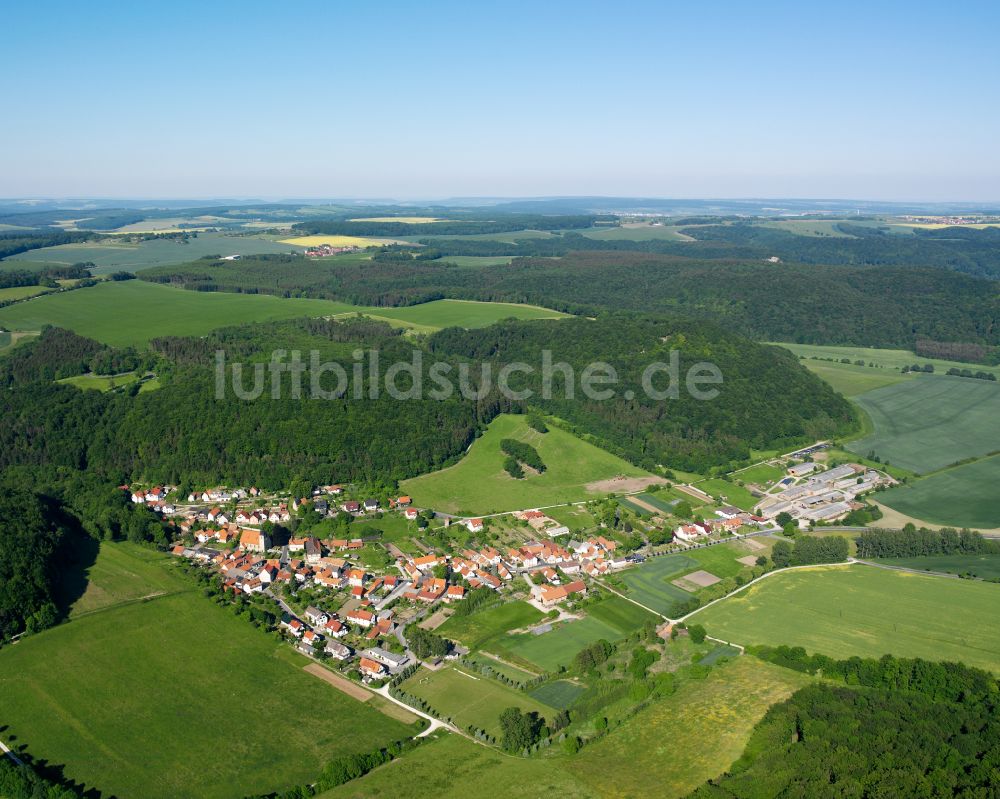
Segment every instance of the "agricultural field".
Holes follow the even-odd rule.
[[[265,321],[297,317],[331,315],[353,310],[352,306],[325,300],[214,292],[198,292],[137,280],[119,282],[105,282],[90,288],[45,296],[0,309],[0,325],[15,330],[38,330],[46,324],[72,329],[77,333],[114,346],[145,346],[152,338],[171,335],[203,335],[216,328],[253,321]]]
[[[855,401],[866,411],[874,426],[874,433],[847,445],[853,452],[864,455],[873,450],[881,459],[919,474],[937,470],[967,458],[978,457],[1000,450],[1000,427],[994,423],[1000,413],[1000,383],[956,377],[923,378],[876,390],[856,397]]]
[[[232,236],[219,233],[206,232],[191,236],[187,240],[156,238],[134,243],[107,241],[79,243],[38,249],[12,256],[0,262],[0,270],[7,268],[13,269],[32,268],[33,263],[64,266],[80,262],[92,262],[96,266],[91,270],[95,275],[106,274],[122,270],[136,272],[153,267],[195,261],[205,256],[250,255],[301,252],[303,248],[277,242],[267,238],[254,236]]]
[[[596,525],[596,521],[591,513],[587,510],[585,505],[572,504],[549,508],[544,512],[549,516],[568,528],[573,533],[594,528]]]
[[[18,286],[6,288],[0,288],[0,303],[2,303],[25,299],[49,292],[53,289],[35,285],[37,286]]]
[[[873,372],[899,370],[906,366],[932,364],[936,374],[942,374],[950,368],[970,368],[974,371],[994,372],[1000,380],[1000,368],[976,365],[963,362],[923,357],[907,350],[838,346],[800,344],[776,342],[769,342],[784,348],[805,359],[805,365],[810,365],[810,358],[833,358],[836,362],[847,357],[852,363],[856,360],[864,360],[866,364],[873,363],[875,367],[863,367]],[[821,364],[836,365],[821,361]]]
[[[904,381],[916,379],[916,375],[910,373],[904,374],[896,370],[810,360],[802,360],[802,364],[819,377],[831,385],[833,389],[850,398],[869,391]]]
[[[199,796],[209,799],[270,792],[313,779],[330,759],[354,752],[365,752],[411,735],[414,729],[376,711],[302,670],[307,660],[192,590],[143,601],[109,606],[33,636],[0,652],[0,692],[4,697],[5,738],[26,745],[35,758],[63,766],[66,777],[106,795],[156,797]],[[108,568],[109,592],[134,592],[118,565]],[[224,740],[226,757],[212,757],[210,769],[196,753],[216,752]],[[289,696],[309,713],[290,712]],[[283,756],[275,758],[274,741],[282,741]]]
[[[511,601],[495,607],[465,616],[452,616],[440,627],[435,630],[438,634],[458,641],[471,649],[478,649],[493,639],[506,634],[508,630],[524,628],[538,623],[544,618],[544,614],[532,605],[522,601]]]
[[[752,495],[749,490],[736,484],[720,478],[715,478],[694,483],[695,487],[718,498],[722,499],[724,503],[733,505],[743,510],[751,511],[756,507],[760,500]]]
[[[1000,555],[990,554],[979,555],[969,554],[955,554],[951,555],[932,555],[898,558],[879,558],[877,562],[906,568],[960,574],[969,574],[984,579],[995,579],[1000,578]]]
[[[459,463],[445,469],[401,482],[401,490],[412,497],[417,505],[462,515],[485,514],[559,504],[586,499],[600,493],[589,488],[590,484],[621,475],[641,477],[649,474],[623,460],[551,424],[547,433],[542,434],[529,427],[525,416],[504,414],[496,418]],[[505,457],[500,448],[500,440],[512,438],[529,443],[536,448],[547,468],[544,472],[519,479],[512,478],[503,468]]]
[[[739,559],[755,553],[738,544],[719,544],[708,547],[692,549],[685,552],[685,556],[697,561],[701,568],[720,578],[724,578],[734,576],[747,568]]]
[[[665,799],[684,796],[706,781],[723,773],[739,758],[754,727],[772,705],[784,700],[812,679],[808,676],[759,661],[751,657],[739,657],[728,663],[717,664],[704,680],[689,680],[682,683],[674,694],[653,704],[610,734],[581,751],[575,758],[558,762],[567,766],[578,779],[602,796],[625,797],[657,796]]]
[[[297,247],[318,247],[322,245],[328,245],[332,247],[357,247],[361,248],[376,247],[397,243],[396,239],[340,235],[306,235],[279,240],[281,244],[290,245]]]
[[[441,799],[445,797],[468,797],[484,795],[494,799],[550,799],[562,796],[578,799],[596,799],[603,795],[577,780],[573,772],[577,760],[569,758],[528,758],[512,757],[453,734],[441,735],[402,757],[359,778],[319,795],[316,799],[399,799],[403,785],[407,799]]]
[[[686,601],[691,598],[691,594],[673,585],[670,582],[683,574],[700,568],[700,562],[685,554],[673,554],[647,559],[644,563],[620,573],[619,577],[628,587],[628,597],[659,613],[669,616],[677,603]]]
[[[711,635],[743,645],[759,644],[803,646],[806,650],[841,658],[853,655],[876,658],[886,653],[900,656],[961,662],[1000,673],[1000,586],[994,584],[921,575],[861,565],[835,567],[822,567],[778,573],[694,615],[693,620],[704,625]]]
[[[786,220],[763,222],[760,227],[772,228],[802,236],[844,238],[855,238],[840,231],[836,227],[845,220],[833,219],[826,220],[820,219],[799,219],[797,220]]]
[[[492,639],[487,648],[503,657],[527,662],[549,672],[556,672],[560,666],[568,665],[579,651],[588,645],[601,639],[616,641],[640,628],[648,621],[656,623],[658,618],[632,603],[618,597],[612,597],[597,604],[586,606],[586,618],[560,623],[548,632],[539,635],[524,634]]]
[[[514,256],[453,256],[444,256],[433,263],[452,263],[460,267],[476,267],[502,265],[509,264]]]
[[[1000,528],[1000,495],[997,490],[1000,480],[1000,456],[993,456],[970,463],[953,467],[879,494],[877,499],[880,503],[909,517],[939,525],[947,525],[988,530]]]
[[[463,730],[471,725],[487,731],[491,735],[500,737],[499,717],[502,711],[510,707],[519,707],[524,712],[537,712],[541,716],[555,717],[553,708],[533,699],[529,695],[490,678],[467,671],[460,666],[453,666],[436,671],[422,668],[400,685],[401,689],[424,700],[441,716],[451,718],[454,724]]]
[[[578,683],[568,680],[559,680],[541,685],[529,695],[537,701],[556,709],[568,709],[586,691],[586,687]]]
[[[632,241],[666,240],[679,241],[689,241],[690,237],[679,232],[679,228],[671,225],[654,225],[642,223],[631,224],[626,223],[620,226],[604,226],[578,231],[584,236],[591,239],[606,241],[617,241],[621,240]]]

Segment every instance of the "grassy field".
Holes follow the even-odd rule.
[[[169,594],[190,590],[191,583],[172,568],[172,564],[160,554],[129,543],[105,543],[100,544],[96,560],[86,568],[86,586],[84,592],[73,604],[70,615],[73,618],[112,606],[156,595]]]
[[[579,231],[584,236],[595,240],[612,241],[622,240],[631,241],[666,240],[679,241],[691,240],[687,236],[678,232],[678,228],[670,225],[628,224],[617,227],[605,226]]]
[[[323,245],[328,245],[332,247],[358,247],[362,248],[375,247],[396,243],[395,239],[340,235],[309,235],[282,239],[280,243],[300,247],[317,247]]]
[[[524,712],[537,712],[541,716],[555,716],[553,709],[526,694],[487,677],[474,674],[458,666],[454,666],[435,671],[420,669],[400,686],[403,690],[423,699],[442,716],[450,718],[459,728],[464,729],[471,725],[486,730],[489,734],[499,737],[501,733],[498,722],[500,713],[507,708],[517,706]]]
[[[185,241],[163,238],[152,239],[136,243],[116,243],[100,242],[64,245],[33,250],[13,256],[0,262],[0,268],[30,268],[34,262],[64,266],[80,262],[95,263],[94,274],[106,274],[122,270],[137,272],[151,267],[195,261],[207,255],[248,255],[278,253],[301,252],[302,248],[255,236],[232,236],[219,233],[201,233]]]
[[[545,513],[561,524],[569,528],[572,533],[596,527],[596,522],[593,516],[584,505],[565,505],[546,509]]]
[[[401,223],[402,224],[424,224],[428,223],[449,221],[443,218],[422,216],[396,216],[392,217],[368,217],[351,219],[350,221],[357,222]]]
[[[554,426],[549,426],[549,433],[541,434],[529,427],[525,416],[504,414],[494,420],[484,435],[475,441],[469,451],[459,463],[440,471],[405,481],[401,485],[401,490],[412,496],[418,505],[458,514],[483,514],[556,504],[585,499],[597,493],[588,490],[587,484],[620,475],[641,476],[647,473],[621,459]],[[499,447],[503,438],[514,438],[534,445],[547,468],[545,472],[519,480],[510,477],[503,468],[504,456]]]
[[[879,502],[907,516],[940,525],[962,526],[979,529],[1000,529],[1000,498],[996,487],[1000,484],[1000,456],[994,456],[942,471],[900,487],[893,488],[878,495]]]
[[[648,559],[642,564],[622,572],[620,576],[629,589],[628,596],[643,605],[665,615],[670,615],[676,603],[685,601],[691,598],[691,594],[671,584],[671,580],[687,572],[701,568],[700,562],[685,554],[674,554]]]
[[[774,342],[775,346],[781,346],[806,359],[806,366],[811,358],[832,358],[836,360],[849,359],[852,363],[856,360],[864,360],[866,364],[871,363],[886,370],[900,370],[905,366],[932,364],[936,373],[944,373],[950,368],[968,368],[974,371],[993,371],[1000,379],[1000,369],[944,359],[927,358],[907,350],[838,346],[812,345]],[[877,368],[867,367],[863,367],[876,373]]]
[[[556,672],[560,666],[568,665],[579,651],[588,645],[600,639],[615,641],[642,627],[648,620],[656,623],[659,619],[636,605],[618,597],[611,598],[587,607],[585,618],[575,621],[563,622],[550,631],[540,635],[524,634],[492,639],[487,647],[499,655],[521,659],[546,671]]]
[[[978,457],[1000,450],[1000,425],[995,424],[1000,412],[1000,383],[955,377],[923,377],[912,381],[882,388],[856,397],[855,401],[867,412],[874,425],[874,434],[850,443],[850,450],[864,455],[873,450],[883,460],[918,473],[930,472],[970,457]]]
[[[476,267],[502,265],[509,264],[514,256],[453,256],[441,257],[436,263],[453,263],[461,267]]]
[[[550,707],[558,709],[567,709],[586,691],[586,687],[577,683],[567,680],[559,680],[542,685],[531,693],[530,697]]]
[[[26,746],[34,757],[65,766],[65,776],[109,796],[149,798],[187,796],[227,799],[233,796],[266,793],[311,780],[330,759],[353,752],[365,752],[412,734],[412,729],[351,698],[302,670],[305,659],[193,590],[146,601],[114,605],[38,634],[0,652],[0,691],[3,701],[4,738]],[[105,569],[110,582],[107,592],[135,593],[132,581],[116,564]],[[211,767],[197,753],[208,754]]]
[[[764,463],[753,466],[730,475],[730,479],[737,479],[746,483],[754,483],[765,485],[772,483],[784,477],[786,473],[785,469],[780,466],[776,466]]]
[[[216,292],[196,292],[138,280],[102,283],[91,288],[40,297],[30,301],[0,309],[0,325],[13,329],[36,330],[47,324],[57,325],[114,346],[145,345],[154,337],[172,335],[198,336],[220,327],[253,321],[336,314],[354,310],[353,306],[319,299],[288,299],[265,295],[251,295]]]
[[[0,288],[0,303],[25,299],[49,292],[51,289],[41,286],[18,286],[6,288]]]
[[[905,558],[888,558],[878,559],[879,563],[921,570],[926,570],[959,574],[971,574],[982,579],[1000,578],[1000,555],[933,555]]]
[[[363,311],[368,315],[391,320],[398,320],[413,326],[437,329],[448,327],[479,328],[508,318],[531,319],[566,318],[567,314],[537,306],[506,303],[495,303],[445,299],[417,305],[397,308],[374,308]]]
[[[796,645],[835,657],[878,657],[884,654],[942,660],[956,660],[1000,673],[1000,585],[927,576],[858,565],[849,567],[830,567],[779,573],[693,616],[694,621],[703,624],[711,635],[740,644]]]
[[[745,488],[720,478],[715,478],[694,483],[695,487],[718,498],[722,498],[724,502],[751,512],[761,500],[756,498]]]
[[[471,797],[483,794],[495,799],[551,799],[555,797],[572,797],[576,799],[597,799],[601,794],[580,782],[573,774],[572,766],[577,761],[563,758],[529,759],[508,756],[453,734],[445,735],[358,779],[320,795],[317,799],[398,799],[402,794],[408,799],[441,799],[445,797]]]
[[[700,563],[700,568],[722,578],[734,576],[748,567],[741,563],[737,559],[750,555],[750,551],[733,544],[721,544],[713,546],[690,550],[684,554]]]
[[[466,616],[453,616],[437,629],[436,633],[460,642],[471,649],[477,649],[493,638],[504,635],[508,630],[528,627],[541,621],[545,615],[532,605],[522,601],[514,601]]]
[[[96,390],[104,392],[114,388],[129,385],[140,378],[137,374],[131,372],[118,375],[97,375],[91,374],[79,375],[58,380],[57,382],[72,385],[83,390]]]
[[[567,764],[576,777],[604,797],[683,797],[707,780],[723,773],[741,754],[753,728],[770,706],[785,699],[811,679],[807,676],[761,662],[751,657],[740,657],[729,663],[717,665],[705,680],[684,682],[675,694],[654,704],[599,741],[587,747]]]
[[[853,397],[878,388],[913,379],[917,376],[910,373],[904,374],[896,370],[810,360],[802,360],[802,364],[846,397]]]

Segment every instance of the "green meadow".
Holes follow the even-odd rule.
[[[88,587],[83,600],[90,611],[0,651],[0,693],[3,699],[4,738],[26,746],[34,758],[63,766],[66,777],[108,796],[174,799],[180,795],[224,799],[279,790],[314,779],[327,761],[345,754],[368,751],[413,734],[413,729],[340,692],[301,669],[309,661],[209,600],[192,586],[184,590],[167,576],[146,588],[141,586],[151,568],[172,568],[161,555],[161,563],[123,550],[105,550],[90,570],[92,581],[101,584],[99,592]],[[144,601],[131,601],[137,592],[155,589],[176,591]]]
[[[832,363],[824,361],[804,360],[801,363],[843,395],[850,398],[869,391],[916,378],[912,373],[904,374],[895,370],[875,368],[850,364]]]
[[[621,475],[642,476],[648,473],[552,424],[544,435],[529,427],[526,418],[520,415],[503,414],[497,417],[482,436],[476,440],[460,462],[442,470],[401,482],[401,490],[412,497],[417,505],[457,514],[485,514],[558,504],[585,499],[604,492],[588,488],[589,484]],[[505,457],[500,448],[500,440],[512,438],[529,443],[536,448],[547,469],[542,474],[532,474],[522,479],[514,479],[503,468]]]
[[[472,328],[483,327],[508,318],[531,319],[565,318],[567,314],[536,306],[505,303],[495,303],[445,299],[422,304],[397,308],[375,308],[363,310],[365,314],[373,317],[402,322],[417,329],[424,328],[434,330],[446,327],[457,327]]]
[[[966,368],[996,373],[1000,380],[1000,368],[981,366],[962,362],[924,357],[907,350],[838,346],[815,345],[773,342],[777,346],[781,346],[806,359],[807,367],[811,358],[832,358],[838,361],[845,358],[851,361],[862,360],[867,364],[865,368],[875,372],[882,370],[900,370],[905,366],[932,364],[936,373],[941,374],[953,367],[961,369]],[[868,367],[867,363],[873,363],[876,367]]]
[[[979,555],[971,554],[958,554],[956,555],[930,555],[905,558],[883,558],[878,560],[879,563],[914,569],[960,574],[969,574],[984,579],[1000,579],[1000,555],[992,554]]]
[[[544,614],[532,605],[522,601],[510,601],[496,607],[463,616],[453,616],[435,630],[437,634],[456,640],[471,649],[477,649],[496,637],[505,635],[509,630],[523,628],[539,623],[544,618]]]
[[[961,662],[1000,673],[1000,586],[988,583],[921,575],[861,565],[839,567],[827,567],[778,573],[694,615],[692,621],[702,624],[712,636],[743,645],[760,644],[802,646],[808,651],[841,658],[853,655],[876,658],[884,654]]]
[[[620,578],[628,587],[628,597],[655,611],[669,617],[677,603],[691,599],[691,594],[673,585],[670,581],[688,572],[702,568],[699,562],[687,554],[672,554],[648,559],[643,563],[620,573]]]
[[[873,434],[847,444],[849,449],[861,455],[874,451],[882,460],[918,473],[934,471],[971,457],[980,457],[1000,450],[1000,426],[995,423],[1000,414],[1000,383],[957,377],[925,377],[875,390],[853,398],[869,415],[874,427]]]

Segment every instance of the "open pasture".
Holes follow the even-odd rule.
[[[160,798],[195,796],[217,799],[276,791],[312,780],[330,759],[356,752],[366,752],[413,734],[413,730],[302,671],[306,660],[193,590],[139,602],[121,604],[78,618],[0,651],[0,692],[4,697],[5,737],[26,745],[34,757],[65,766],[65,776],[109,796]],[[196,753],[216,752],[223,741],[227,757],[213,757],[210,769]],[[275,757],[274,741],[281,741],[282,755]],[[291,712],[292,702],[310,712]]]
[[[918,355],[909,350],[857,347],[833,345],[819,345],[773,342],[775,346],[782,347],[805,359],[805,365],[809,366],[812,358],[832,358],[837,361],[847,358],[852,363],[857,360],[862,360],[867,364],[864,368],[874,372],[900,370],[905,366],[932,364],[936,374],[942,374],[950,368],[970,368],[974,371],[993,371],[1000,379],[1000,368],[976,365],[963,362],[931,358]],[[839,364],[818,360],[819,364],[834,366]],[[875,367],[867,366],[871,362]]]
[[[913,569],[933,571],[957,574],[969,574],[984,579],[993,579],[1000,578],[1000,555],[994,554],[954,554],[952,555],[932,555],[896,558],[887,558],[877,559],[879,563]]]
[[[436,630],[438,634],[460,642],[471,649],[477,649],[492,639],[506,634],[508,630],[524,628],[538,623],[544,618],[544,614],[532,605],[522,601],[513,601],[465,616],[452,616]]]
[[[401,487],[419,506],[459,514],[485,514],[558,504],[586,499],[594,494],[586,488],[588,484],[619,475],[642,476],[648,473],[552,424],[544,435],[529,427],[523,415],[503,414],[494,419],[485,433],[477,439],[460,462],[445,469],[401,482]],[[529,443],[536,448],[546,467],[545,472],[518,479],[511,477],[503,468],[505,457],[499,446],[503,438],[512,438]]]
[[[438,329],[448,327],[478,328],[487,326],[499,321],[512,318],[527,320],[538,319],[567,318],[567,314],[533,305],[443,299],[417,305],[394,308],[381,307],[364,310],[366,315],[391,321],[399,321],[418,328]]]
[[[655,611],[669,616],[677,603],[690,599],[691,594],[671,584],[672,580],[687,572],[700,568],[700,562],[685,554],[674,554],[647,559],[644,563],[620,573],[620,578],[629,587],[628,597]]]
[[[850,450],[861,455],[874,451],[881,459],[920,474],[940,469],[967,458],[978,457],[1000,450],[1000,425],[995,424],[1000,412],[1000,383],[956,377],[922,377],[918,379],[867,392],[854,400],[866,411],[874,426],[874,433],[847,445]]]
[[[326,245],[333,247],[357,247],[361,248],[378,247],[398,243],[396,239],[341,235],[309,235],[288,238],[280,240],[280,243],[300,247],[315,247]]]
[[[800,362],[809,370],[828,383],[837,391],[847,397],[852,397],[879,388],[915,378],[912,373],[904,374],[897,370],[807,359]]]
[[[954,660],[1000,673],[1000,585],[921,575],[861,565],[807,569],[773,574],[755,585],[695,614],[691,621],[703,624],[711,635],[743,645],[759,644],[803,646],[806,650],[840,658],[853,655],[876,658],[884,654],[940,660]]]

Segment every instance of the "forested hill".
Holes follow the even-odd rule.
[[[614,315],[593,321],[579,318],[558,321],[506,322],[473,331],[447,329],[433,335],[427,343],[432,354],[500,365],[517,362],[538,366],[540,351],[550,351],[552,363],[567,362],[579,376],[589,363],[607,362],[620,377],[613,398],[602,400],[589,399],[578,391],[572,399],[559,390],[564,380],[555,375],[551,400],[542,396],[543,383],[539,372],[510,381],[513,387],[533,391],[529,404],[570,423],[576,431],[591,437],[595,442],[648,469],[667,463],[691,471],[704,471],[715,465],[749,459],[750,450],[789,447],[805,439],[812,441],[848,431],[855,420],[848,402],[802,367],[790,353],[723,332],[712,323]],[[677,396],[665,399],[650,397],[642,384],[642,373],[651,363],[669,364],[672,349],[679,353]],[[714,399],[699,399],[685,387],[685,376],[697,363],[712,363],[722,374]],[[669,378],[662,372],[652,383],[657,390],[665,389]]]
[[[461,268],[439,261],[379,257],[362,263],[283,256],[246,258],[238,262],[206,260],[143,271],[142,279],[179,285],[196,290],[220,290],[331,298],[363,305],[410,305],[444,297],[531,303],[565,311],[590,315],[617,310],[664,313],[713,322],[753,338],[790,342],[913,348],[917,340],[1000,345],[1000,296],[994,282],[933,268],[890,266],[830,266],[738,261],[708,261],[632,252],[573,252],[558,258],[518,258],[508,265]]]
[[[129,480],[253,483],[278,488],[298,478],[318,483],[331,481],[390,482],[436,469],[459,457],[479,430],[500,412],[526,410],[537,403],[506,400],[493,389],[477,400],[455,394],[445,399],[371,399],[365,382],[363,398],[311,399],[307,390],[301,398],[272,399],[268,390],[257,400],[237,399],[231,390],[218,400],[210,355],[219,347],[238,360],[262,360],[275,348],[317,349],[352,372],[351,352],[359,346],[378,350],[381,364],[412,360],[415,344],[383,324],[302,320],[227,329],[205,339],[175,339],[155,342],[164,359],[156,368],[164,387],[152,392],[102,394],[44,382],[51,368],[45,347],[29,350],[42,365],[21,358],[12,390],[0,392],[0,469],[21,464],[88,469],[115,482]],[[576,400],[537,401],[538,406],[567,420],[579,433],[641,465],[704,469],[745,460],[751,447],[779,446],[844,431],[854,422],[848,404],[783,350],[759,345],[705,325],[661,319],[611,318],[504,324],[477,331],[446,330],[427,341],[422,374],[427,387],[430,364],[438,358],[455,366],[468,358],[498,364],[511,358],[540,366],[543,348],[580,370],[592,360],[607,360],[622,368],[622,387],[636,391],[636,398],[591,402],[577,392]],[[649,361],[668,359],[674,345],[681,352],[681,377],[693,361],[713,361],[725,377],[717,400],[695,401],[682,390],[679,400],[651,401],[641,391],[637,376]],[[64,345],[70,364],[95,353],[72,339]],[[311,373],[305,372],[303,386],[310,386]],[[479,366],[470,371],[478,385]]]

